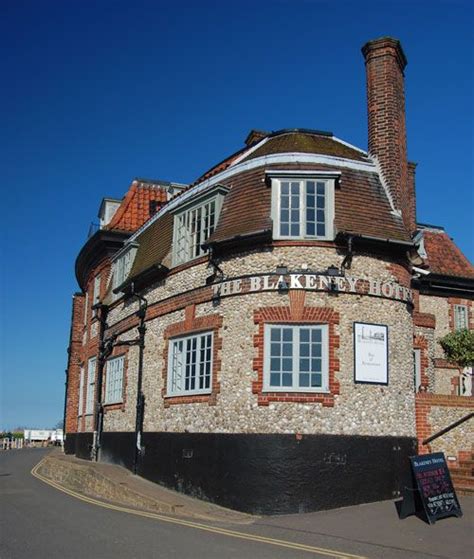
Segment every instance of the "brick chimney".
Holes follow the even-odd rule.
[[[396,210],[400,210],[406,228],[412,233],[416,230],[414,178],[414,168],[408,169],[406,138],[405,112],[404,71],[407,61],[399,41],[389,36],[367,42],[362,49],[366,67],[368,111],[368,139],[369,153],[377,159],[394,206]]]

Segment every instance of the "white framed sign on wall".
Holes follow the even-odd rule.
[[[388,327],[384,325],[354,322],[354,381],[358,383],[381,384],[388,385]]]

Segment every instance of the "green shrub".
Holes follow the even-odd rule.
[[[472,366],[474,365],[474,332],[464,329],[451,332],[439,340],[448,361],[462,368]]]

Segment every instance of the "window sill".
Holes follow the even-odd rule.
[[[303,396],[308,395],[312,395],[312,396],[320,394],[325,395],[331,393],[329,389],[295,389],[291,389],[291,387],[280,388],[276,387],[265,387],[261,390],[263,394],[279,394],[285,396],[297,396],[301,395]]]

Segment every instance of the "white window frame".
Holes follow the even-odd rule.
[[[225,194],[228,192],[229,188],[223,185],[216,185],[211,192],[207,192],[196,198],[183,206],[179,207],[174,214],[173,235],[172,266],[177,266],[193,260],[207,253],[202,246],[212,234],[217,226],[222,207]],[[200,212],[200,226],[199,230],[202,234],[202,238],[198,242],[194,242],[192,229],[192,217],[198,212]],[[214,202],[214,222],[212,226],[206,226],[206,214],[203,210],[211,205]],[[197,247],[197,253],[193,254],[192,251],[196,252]]]
[[[320,173],[316,171],[282,171],[272,170],[265,173],[271,178],[272,197],[272,205],[273,239],[280,240],[294,239],[301,240],[334,240],[335,233],[334,226],[335,185],[340,173],[336,172]],[[299,183],[299,222],[300,230],[299,235],[292,235],[290,230],[286,236],[280,232],[281,218],[281,186],[283,182],[294,183]],[[318,235],[317,231],[316,212],[315,215],[315,235],[306,234],[306,227],[307,223],[306,216],[306,191],[308,182],[320,183],[324,183],[325,195],[324,194],[325,231],[325,235]],[[316,206],[313,211],[317,212]]]
[[[84,393],[84,377],[85,377],[84,373],[84,369],[85,368],[81,367],[80,372],[79,394],[78,411],[78,417],[80,417],[83,415]]]
[[[170,339],[168,347],[168,367],[167,390],[167,396],[184,396],[200,394],[209,394],[212,392],[213,374],[213,364],[214,331],[205,331],[188,335]],[[193,363],[186,363],[187,347],[188,342],[192,344],[193,340],[196,340],[195,382],[195,386],[198,386],[200,377],[199,370],[202,364],[201,358],[203,349],[206,353],[210,348],[210,359],[205,355],[204,365],[208,364],[209,370],[209,386],[201,388],[185,389],[186,373],[186,368]],[[202,347],[209,335],[210,337],[210,347]],[[183,384],[178,386],[181,381]]]
[[[87,385],[86,394],[86,400],[85,415],[89,415],[93,414],[94,408],[95,385],[96,381],[96,364],[97,360],[96,357],[91,357],[88,361]]]
[[[99,302],[100,298],[100,284],[101,278],[100,274],[97,274],[94,279],[93,294],[93,305],[97,304]]]
[[[329,331],[328,324],[303,323],[299,324],[268,323],[264,325],[264,347],[263,392],[310,393],[329,393]],[[299,363],[301,347],[300,342],[300,332],[302,328],[313,330],[321,330],[321,372],[322,380],[321,387],[316,387],[300,386],[299,381]],[[271,360],[271,331],[277,328],[283,328],[293,330],[292,351],[291,357],[286,357],[292,360],[292,386],[274,386],[270,384]]]
[[[86,291],[85,295],[84,306],[84,310],[83,321],[84,327],[87,323],[88,315],[89,299],[89,295],[88,291]]]
[[[455,304],[453,312],[454,314],[454,329],[456,330],[469,329],[469,310],[467,305]]]
[[[413,350],[414,366],[414,385],[415,392],[419,392],[421,385],[421,349],[416,348]]]
[[[112,289],[115,289],[124,283],[128,277],[132,268],[135,258],[138,246],[136,242],[131,243],[119,252],[115,256],[112,266]],[[119,298],[121,294],[113,294],[114,300]]]
[[[107,360],[104,404],[107,405],[121,403],[123,402],[124,374],[125,360],[125,355],[122,355],[113,357]]]

